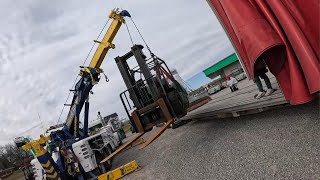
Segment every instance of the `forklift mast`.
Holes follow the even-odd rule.
[[[151,130],[154,125],[164,122],[162,112],[157,112],[159,108],[152,108],[150,105],[156,102],[161,98],[164,100],[173,118],[178,118],[183,116],[187,113],[188,103],[187,93],[183,87],[175,80],[165,62],[152,53],[150,58],[147,59],[142,50],[144,47],[141,45],[134,45],[131,49],[131,51],[120,57],[114,58],[117,64],[127,88],[127,90],[120,95],[122,101],[127,113],[132,120],[130,113],[135,109],[141,116],[141,121],[145,131]],[[138,65],[138,66],[131,69],[128,64],[128,60],[132,57],[134,57]],[[132,103],[128,100],[131,99]],[[138,74],[138,79],[136,78]],[[137,123],[131,122],[135,124]]]

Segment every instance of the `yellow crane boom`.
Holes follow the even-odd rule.
[[[113,19],[113,21],[107,31],[101,42],[96,40],[94,41],[100,44],[99,45],[89,65],[89,67],[99,69],[105,57],[105,56],[110,48],[114,49],[116,47],[115,46],[112,42],[115,36],[123,23],[125,23],[125,19],[120,15],[117,12],[117,10],[113,10],[109,15],[109,18]]]
[[[92,82],[96,81],[96,78],[92,76],[94,75],[92,73],[93,71],[99,73],[97,74],[104,72],[100,68],[101,65],[107,53],[110,48],[114,49],[116,47],[115,46],[112,42],[115,37],[121,26],[125,21],[124,16],[130,16],[130,14],[126,11],[121,11],[119,14],[118,9],[117,9],[110,11],[109,18],[113,20],[103,38],[101,41],[95,40],[93,41],[99,44],[92,58],[88,67],[85,67],[81,69],[79,75],[83,76],[84,73],[88,73],[91,77]],[[72,134],[76,135],[78,130],[78,128],[77,124],[79,124],[77,115],[81,112],[78,111],[81,110],[82,106],[86,98],[88,97],[84,96],[80,97],[76,95],[75,95],[72,102],[71,107],[66,120],[66,126],[70,128],[74,127],[74,133]],[[79,109],[77,111],[76,107],[78,105]],[[84,93],[88,95],[89,92]],[[123,13],[127,13],[128,14],[123,14]]]

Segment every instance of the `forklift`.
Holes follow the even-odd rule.
[[[120,94],[120,98],[131,123],[136,131],[137,135],[124,145],[119,148],[100,163],[102,163],[108,160],[126,148],[144,134],[152,130],[154,126],[161,127],[157,129],[155,133],[151,135],[149,139],[141,145],[140,149],[146,147],[162,134],[170,126],[177,120],[187,114],[187,110],[189,106],[188,95],[187,91],[175,80],[168,67],[164,61],[151,52],[150,48],[146,45],[150,53],[150,57],[147,57],[142,51],[145,46],[136,44],[131,47],[131,51],[122,56],[115,57],[115,60],[127,88],[128,89]],[[130,67],[129,64],[130,59],[134,59],[138,65],[134,67]]]

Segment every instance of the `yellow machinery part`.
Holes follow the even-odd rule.
[[[34,150],[37,157],[42,155],[46,153],[47,151],[47,150],[43,148],[43,144],[46,144],[50,139],[50,137],[48,136],[43,136],[41,135],[39,139],[28,143],[22,146],[22,149],[27,151],[28,150],[34,149],[32,150]]]
[[[98,178],[98,180],[116,180],[121,178],[128,174],[133,172],[137,170],[138,170],[139,166],[137,162],[134,160],[118,168],[101,175]]]
[[[90,63],[89,67],[99,69],[102,62],[105,57],[105,56],[110,48],[114,49],[116,47],[115,46],[112,42],[115,36],[123,23],[125,23],[125,21],[123,17],[117,13],[117,10],[113,10],[109,15],[109,18],[113,19],[113,20],[110,26],[102,40],[103,41],[99,41],[95,40],[95,42],[99,43],[99,45]]]
[[[118,9],[112,10],[108,17],[112,20],[111,24],[109,27],[102,40],[101,41],[95,40],[93,41],[99,44],[90,62],[89,67],[92,68],[96,69],[97,72],[102,73],[103,71],[100,67],[109,49],[113,49],[116,47],[115,46],[112,42],[115,37],[121,26],[121,25],[125,23],[125,19],[119,14]],[[70,127],[71,125],[74,121],[73,116],[75,113],[75,107],[77,106],[72,106],[70,111],[72,115],[69,117],[73,117],[71,118],[67,117],[66,123],[65,123],[67,127]],[[79,75],[82,76],[84,71],[90,73],[91,79],[94,80],[89,69],[90,68],[85,67],[80,70]],[[76,103],[78,100],[78,96],[75,100]],[[77,131],[76,127],[75,126],[75,131]]]

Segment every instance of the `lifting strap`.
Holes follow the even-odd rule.
[[[174,79],[170,73],[164,68],[160,65],[159,67],[158,65],[156,72],[158,77],[161,78],[161,72],[165,74],[165,76],[173,82],[174,82]]]

